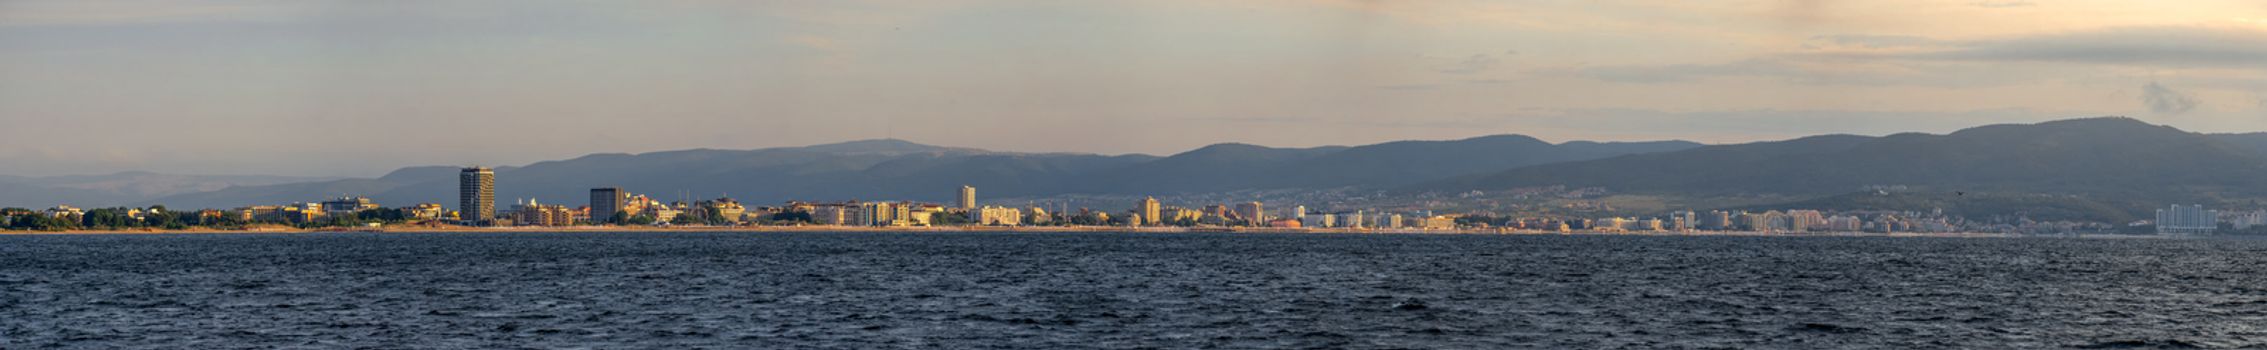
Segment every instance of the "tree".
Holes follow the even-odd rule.
[[[776,224],[805,223],[813,223],[811,215],[807,212],[781,212],[772,215],[771,219]]]
[[[968,215],[945,212],[936,212],[932,214],[931,223],[937,226],[954,226],[975,224],[974,220],[970,219]]]
[[[1198,224],[1197,220],[1193,218],[1182,217],[1167,222],[1173,226],[1186,227],[1190,227],[1197,226]]]
[[[705,224],[717,226],[723,226],[736,224],[731,218],[727,218],[720,215],[704,215],[705,220]]]
[[[638,215],[627,220],[628,223],[634,225],[654,225],[657,219],[649,215]]]
[[[619,225],[630,224],[632,217],[629,212],[617,210],[613,214],[612,216],[608,218],[603,222],[604,224]]]
[[[677,215],[669,221],[670,224],[679,225],[686,225],[695,223],[696,219],[690,215]]]

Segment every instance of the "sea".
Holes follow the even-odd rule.
[[[2267,340],[2267,240],[2183,239],[1845,237],[1675,237],[1661,236],[1037,233],[403,233],[0,236],[0,349],[509,349],[1725,349],[2260,348]]]

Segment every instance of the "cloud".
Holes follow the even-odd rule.
[[[1659,83],[1687,81],[1705,77],[1728,76],[1795,76],[1807,74],[1785,62],[1768,59],[1751,59],[1735,62],[1716,64],[1686,64],[1647,66],[1609,66],[1586,68],[1579,71],[1580,74],[1606,81],[1632,83]]]
[[[1501,62],[1498,58],[1485,54],[1475,54],[1457,62],[1438,69],[1438,71],[1442,73],[1466,75],[1480,73],[1489,70]]]
[[[1905,35],[1847,34],[1813,36],[1803,45],[1803,51],[1763,55],[1722,63],[1604,66],[1575,69],[1576,74],[1604,81],[1630,83],[1672,83],[1719,77],[1768,77],[1809,84],[1872,85],[1975,86],[2044,78],[2048,66],[2016,63],[2055,63],[2128,66],[2163,69],[2208,68],[2267,71],[2267,35],[2267,30],[2230,27],[2123,27],[2088,31],[2051,33],[2018,37],[1978,40],[1953,40]]]
[[[2089,31],[2058,33],[1997,40],[1970,41],[1961,43],[1955,49],[1890,56],[1923,59],[1977,61],[2003,61],[2130,65],[2235,67],[2267,68],[2267,43],[2267,30],[2230,27],[2124,27]]]
[[[1324,117],[1300,116],[1298,117],[1207,117],[1181,118],[1186,121],[1208,123],[1262,124],[1288,126],[1330,126],[1372,128],[1450,129],[1498,128],[1505,125],[1503,121],[1492,118],[1410,118],[1346,117]]]
[[[1840,46],[1855,46],[1867,48],[1884,48],[1930,46],[1943,45],[1945,41],[1920,36],[1900,35],[1845,34],[1844,34],[1813,36],[1811,40],[1825,42]]]
[[[85,26],[233,20],[286,17],[295,14],[301,4],[293,4],[264,6],[252,3],[154,1],[137,0],[133,1],[16,1],[0,2],[0,26]]]
[[[2027,7],[2036,6],[2037,4],[2030,1],[2021,1],[1982,1],[1971,3],[1972,6],[1988,8],[2004,8]]]
[[[2196,107],[2200,102],[2192,97],[2177,91],[2167,88],[2156,82],[2151,82],[2143,87],[2143,94],[2142,98],[2144,105],[2153,112],[2160,114],[2179,114],[2187,112]]]
[[[1440,87],[1436,84],[1397,84],[1395,85],[1385,85],[1377,86],[1378,89],[1400,91],[1415,91],[1432,90]]]

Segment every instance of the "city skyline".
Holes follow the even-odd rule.
[[[2267,131],[2267,23],[2267,5],[2242,1],[2192,1],[2175,7],[2108,1],[1946,1],[1765,1],[1710,4],[1326,1],[1045,3],[946,1],[919,4],[678,2],[623,4],[498,1],[473,3],[12,1],[0,5],[0,49],[17,54],[0,64],[0,121],[29,127],[0,129],[0,159],[9,175],[97,174],[133,170],[171,173],[366,176],[410,165],[516,164],[588,154],[701,148],[750,149],[887,137],[1006,151],[1165,154],[1221,141],[1300,147],[1517,133],[1557,140],[1748,142],[1826,133],[1943,132],[1972,124],[2119,115],[2206,132]]]

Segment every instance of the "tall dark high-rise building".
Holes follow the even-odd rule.
[[[620,211],[628,199],[628,193],[617,187],[595,188],[590,190],[589,214],[591,223],[605,223],[612,219],[616,212]]]
[[[460,219],[468,221],[488,221],[494,219],[495,209],[494,194],[495,190],[495,175],[492,169],[484,167],[467,167],[460,172]]]

